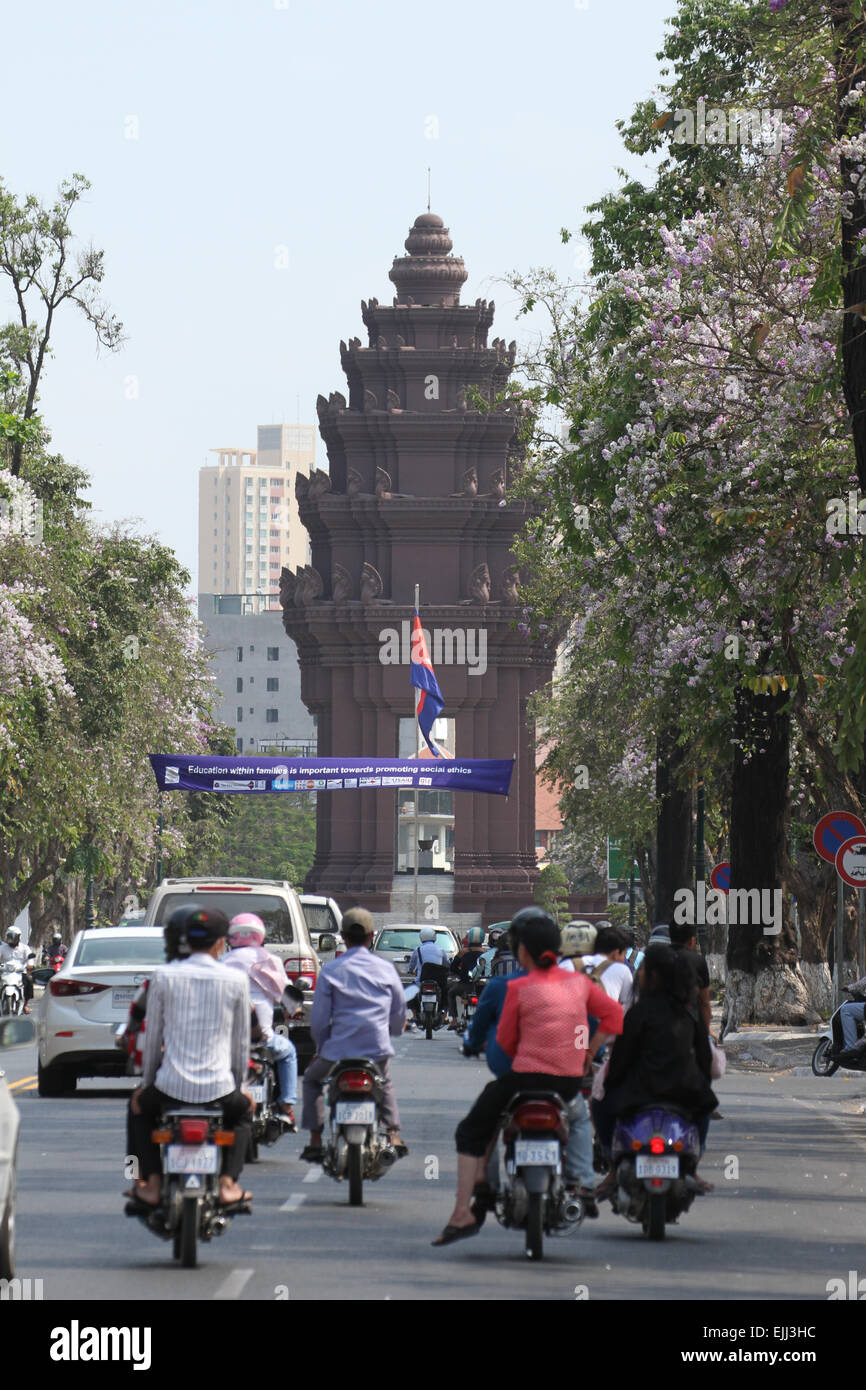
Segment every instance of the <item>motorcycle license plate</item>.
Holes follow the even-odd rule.
[[[137,994],[137,988],[120,988],[112,990],[112,1005],[113,1009],[128,1008]]]
[[[219,1169],[219,1151],[217,1145],[168,1145],[166,1150],[165,1171],[172,1174],[216,1174]]]
[[[516,1166],[533,1166],[537,1165],[552,1166],[558,1166],[560,1158],[560,1144],[556,1141],[517,1140],[514,1147],[514,1161]]]
[[[259,1086],[250,1086],[249,1091],[252,1098],[256,1104],[263,1104],[265,1097],[265,1087],[261,1085]]]
[[[675,1179],[679,1177],[679,1156],[657,1156],[637,1155],[635,1174],[637,1178],[668,1178]]]
[[[347,1124],[360,1124],[369,1125],[375,1123],[376,1110],[374,1102],[337,1102],[335,1109],[335,1121],[338,1125]]]

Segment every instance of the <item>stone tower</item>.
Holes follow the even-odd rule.
[[[296,480],[301,519],[311,536],[312,563],[294,573],[282,570],[280,593],[286,631],[298,647],[304,704],[317,716],[319,756],[393,757],[400,753],[400,720],[412,719],[414,704],[408,664],[383,664],[383,633],[405,633],[419,583],[422,623],[435,639],[431,650],[459,758],[516,758],[509,798],[453,792],[453,823],[442,830],[448,857],[435,882],[443,921],[450,912],[488,924],[531,902],[535,874],[535,760],[526,702],[551,677],[553,648],[524,638],[516,629],[517,572],[510,549],[528,514],[525,501],[506,502],[505,493],[520,458],[518,406],[500,399],[514,362],[515,345],[488,339],[494,303],[459,304],[467,272],[440,217],[428,211],[417,218],[389,275],[397,290],[392,305],[361,301],[367,341],[341,342],[341,363],[349,393],[317,398],[319,425],[330,468]],[[392,910],[392,894],[401,882],[397,807],[392,789],[319,793],[316,857],[305,888],[382,913]],[[461,650],[478,652],[486,640],[486,670],[459,663]]]

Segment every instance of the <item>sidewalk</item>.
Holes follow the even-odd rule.
[[[727,1034],[722,1044],[729,1065],[762,1066],[770,1069],[779,1070],[802,1066],[810,1067],[812,1056],[819,1040],[829,1025],[822,1023],[817,1026],[790,1027],[761,1024],[744,1024],[735,1032]],[[713,1031],[717,1036],[722,1024],[722,1010],[715,1004],[712,1011]]]

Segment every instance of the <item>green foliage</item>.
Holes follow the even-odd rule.
[[[564,871],[558,864],[548,864],[541,870],[535,886],[535,902],[545,910],[559,926],[564,926],[570,919],[570,912],[568,904],[568,881]]]
[[[268,795],[226,797],[234,803],[234,815],[219,829],[214,846],[186,871],[197,874],[231,875],[286,879],[300,889],[315,855],[316,816],[314,799],[304,794],[277,793]]]

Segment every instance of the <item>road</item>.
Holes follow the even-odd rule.
[[[724,1120],[713,1122],[702,1172],[717,1188],[695,1204],[663,1244],[649,1244],[638,1229],[604,1207],[598,1221],[586,1221],[576,1234],[547,1241],[542,1264],[527,1263],[521,1233],[502,1230],[490,1216],[480,1236],[439,1251],[429,1244],[449,1215],[455,1172],[453,1127],[489,1074],[481,1062],[459,1057],[455,1035],[440,1033],[429,1044],[420,1034],[401,1037],[394,1072],[410,1154],[367,1191],[364,1209],[347,1208],[346,1188],[298,1161],[303,1136],[284,1138],[244,1173],[255,1195],[253,1216],[236,1218],[221,1238],[201,1247],[201,1268],[185,1272],[174,1266],[169,1246],[123,1215],[126,1082],[82,1081],[75,1096],[60,1100],[39,1099],[26,1080],[36,1072],[33,1048],[4,1055],[4,1065],[21,1103],[22,1129],[19,1169],[18,1275],[42,1280],[44,1300],[323,1299],[672,1299],[826,1299],[828,1281],[865,1268],[861,1215],[866,1194],[866,1126],[857,1108],[866,1106],[866,1077],[832,1078],[732,1071],[717,1085]]]

